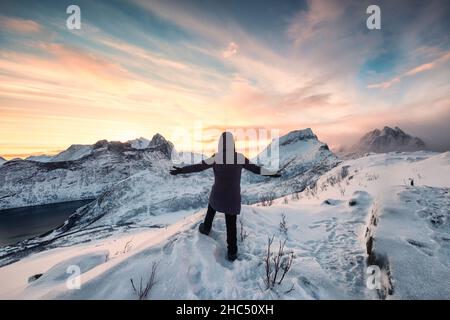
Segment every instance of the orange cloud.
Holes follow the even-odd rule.
[[[34,45],[43,52],[39,55],[36,55],[6,51],[0,51],[0,70],[7,71],[11,78],[7,83],[3,83],[0,87],[2,93],[9,93],[15,90],[32,93],[41,93],[45,96],[50,95],[65,94],[71,91],[67,89],[84,88],[91,91],[95,85],[98,92],[110,89],[125,89],[127,84],[133,77],[124,69],[119,65],[112,62],[101,56],[86,52],[81,49],[53,43],[41,43]],[[38,89],[46,87],[50,84],[55,88],[59,82],[59,87],[65,86],[66,90],[58,91],[53,90],[47,91]],[[23,85],[28,81],[34,84]]]
[[[412,69],[405,73],[404,76],[411,76],[425,71],[433,69],[435,66],[435,64],[433,63],[426,63]]]
[[[36,33],[41,31],[42,29],[41,25],[36,22],[32,20],[28,20],[19,18],[13,18],[4,16],[0,16],[0,28],[11,32],[26,34],[31,33]]]

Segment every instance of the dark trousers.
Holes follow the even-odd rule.
[[[237,252],[237,231],[236,224],[237,216],[232,214],[225,214],[226,227],[227,231],[227,236],[228,252],[233,254]],[[207,231],[211,231],[213,221],[215,216],[216,210],[209,205],[208,204],[208,209],[204,221],[204,226]]]

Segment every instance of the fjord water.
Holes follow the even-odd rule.
[[[88,200],[83,200],[57,203],[44,205],[24,207],[2,210],[0,210],[0,246],[13,244],[25,239],[31,238],[47,232],[63,224],[66,219],[79,208],[92,201],[92,199]]]

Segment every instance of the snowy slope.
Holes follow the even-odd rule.
[[[225,225],[223,215],[218,214],[210,237],[199,234],[196,229],[205,212],[159,215],[148,219],[153,223],[137,229],[124,228],[111,236],[111,229],[106,226],[87,229],[77,245],[67,246],[72,235],[68,234],[53,242],[54,249],[31,255],[16,262],[0,268],[0,298],[26,298],[137,299],[131,288],[130,279],[139,282],[141,277],[146,280],[153,262],[158,262],[157,283],[148,296],[149,299],[206,299],[210,298],[239,299],[328,299],[332,298],[355,299],[421,299],[434,298],[449,299],[449,219],[450,153],[413,152],[372,155],[344,162],[320,177],[315,186],[279,199],[270,207],[244,205],[240,218],[247,237],[242,241],[239,236],[239,259],[233,263],[226,261]],[[293,266],[283,281],[272,290],[264,290],[264,259],[266,251],[267,236],[275,235],[274,251],[278,245],[278,240],[287,238],[286,251],[294,254]],[[80,290],[69,290],[65,284],[68,275],[63,272],[70,264],[80,264],[82,272],[82,285]],[[378,290],[367,287],[367,265],[377,264],[382,270],[381,286]],[[279,229],[283,213],[286,217],[287,233]],[[43,273],[42,277],[28,284],[28,280],[31,276]],[[82,238],[91,240],[86,244]]]
[[[7,160],[1,157],[0,158],[0,166],[4,164]]]
[[[0,291],[1,298],[28,298],[135,299],[129,280],[147,279],[151,263],[158,262],[157,282],[148,299],[203,299],[214,298],[237,299],[319,299],[342,298],[346,299],[407,298],[449,298],[448,283],[450,272],[448,265],[448,196],[450,161],[450,153],[439,154],[419,152],[375,155],[345,162],[321,177],[314,188],[278,200],[270,207],[244,206],[241,218],[247,237],[239,243],[240,258],[232,264],[225,260],[225,226],[223,216],[218,214],[210,237],[198,234],[196,228],[205,211],[170,222],[166,228],[129,231],[86,244],[81,243],[73,247],[55,249],[36,254],[0,269],[0,279],[4,285]],[[287,239],[286,250],[294,253],[294,264],[282,284],[271,290],[264,290],[264,261],[267,239],[272,234],[277,239]],[[366,266],[378,262],[387,278],[380,290],[371,290],[366,285]],[[80,290],[68,290],[65,284],[67,276],[62,272],[73,263],[81,265],[83,283]],[[282,232],[279,226],[283,213],[286,218],[288,233]],[[27,283],[29,276],[44,273],[42,277],[31,284]],[[410,186],[409,178],[414,179],[414,186]],[[161,215],[162,220],[172,215]],[[369,249],[369,237],[372,244]]]
[[[450,216],[448,189],[450,185],[450,153],[414,152],[416,153],[395,153],[372,155],[347,162],[332,170],[319,180],[316,189],[310,191],[320,202],[326,198],[332,204],[337,190],[343,195],[354,193],[359,189],[369,194],[373,200],[364,235],[369,264],[379,265],[382,273],[381,289],[377,291],[377,296],[381,298],[408,299],[450,299],[450,277],[448,241],[450,237],[450,231],[448,223]]]
[[[341,209],[327,208],[318,211],[314,208],[304,215],[299,215],[295,208],[283,207],[289,227],[286,249],[295,253],[295,262],[292,269],[282,284],[273,291],[262,290],[264,272],[263,257],[268,234],[274,234],[277,239],[284,239],[285,235],[280,233],[278,226],[281,216],[279,207],[265,208],[245,207],[242,215],[245,227],[249,234],[247,238],[239,243],[241,255],[233,264],[225,260],[225,223],[222,215],[218,215],[211,237],[198,234],[196,229],[203,212],[189,217],[164,229],[136,233],[100,242],[93,245],[81,245],[70,248],[58,249],[38,254],[36,258],[28,258],[0,269],[0,279],[4,280],[4,286],[0,293],[1,298],[89,299],[136,299],[130,284],[131,277],[138,283],[141,277],[147,279],[152,262],[158,262],[158,284],[148,298],[153,299],[234,299],[243,298],[254,299],[293,298],[302,299],[365,298],[364,292],[360,290],[357,270],[363,266],[364,253],[355,237],[345,240],[344,248],[357,252],[352,260],[346,261],[339,256],[340,252],[328,256],[326,251],[331,245],[324,247],[326,241],[339,241],[349,234],[334,231],[339,214],[345,214],[345,205]],[[86,265],[96,264],[82,273],[83,284],[80,290],[68,290],[65,285],[66,278],[64,272],[68,266],[81,261]],[[27,280],[32,274],[44,273],[43,277],[28,285]],[[355,217],[348,215],[341,221],[346,221],[351,228],[354,224]],[[12,280],[12,275],[21,277],[18,282]],[[131,240],[130,250],[124,249]],[[359,218],[360,226],[365,222]],[[353,262],[354,267],[347,269]],[[292,288],[291,293],[284,293]]]

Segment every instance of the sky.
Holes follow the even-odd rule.
[[[353,144],[364,132],[385,126],[398,126],[408,133],[421,137],[432,149],[450,150],[450,1],[360,1],[317,0],[311,1],[148,1],[140,0],[118,1],[1,1],[0,8],[0,155],[6,158],[23,157],[33,154],[53,154],[73,144],[90,144],[102,139],[126,141],[140,136],[149,138],[159,132],[181,150],[195,149],[194,139],[206,144],[216,138],[211,136],[194,137],[195,128],[214,129],[277,129],[281,134],[309,127],[334,149]],[[366,26],[367,6],[377,4],[381,10],[381,30],[369,30]],[[68,30],[66,7],[76,3],[81,9],[81,30]],[[260,138],[260,145],[268,142]]]

